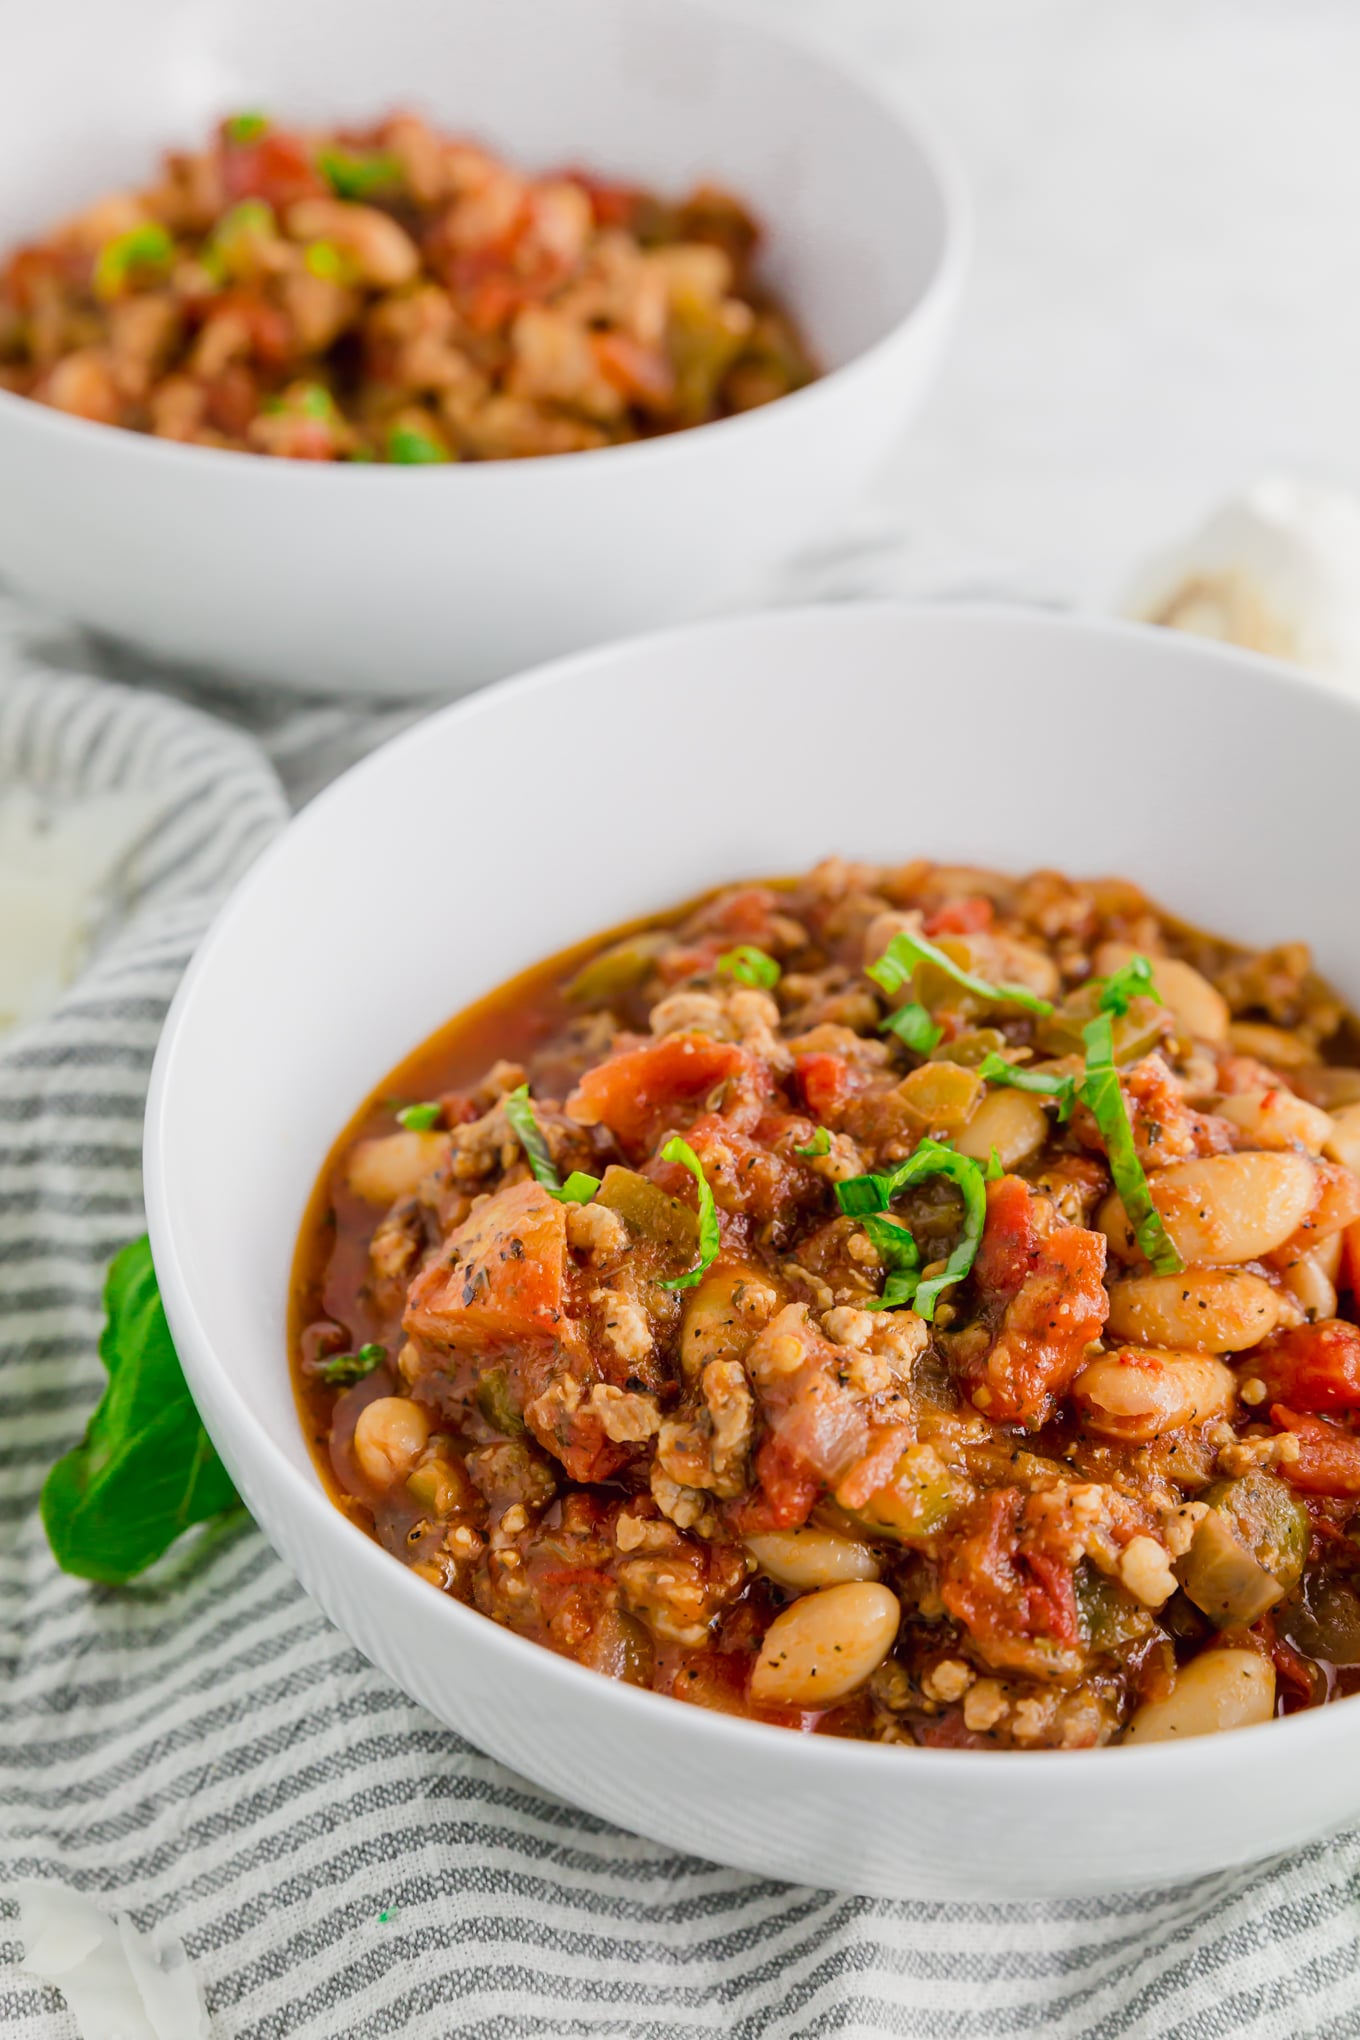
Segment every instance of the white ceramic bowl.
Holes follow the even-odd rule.
[[[576,161],[671,192],[711,176],[750,200],[769,227],[768,267],[831,373],[793,398],[718,425],[588,455],[423,470],[316,466],[189,448],[81,422],[0,391],[0,576],[55,609],[163,655],[309,689],[453,693],[567,650],[722,606],[837,524],[922,397],[952,321],[966,241],[958,177],[918,125],[818,54],[693,0],[412,0],[338,8],[328,0],[236,0],[226,7],[188,7],[178,0],[51,0],[8,21],[0,83],[0,252],[107,190],[146,179],[161,145],[199,141],[210,121],[237,107],[269,107],[285,119],[363,118],[404,102],[540,168]]]
[[[937,1752],[796,1736],[611,1683],[437,1595],[336,1512],[312,1469],[293,1405],[285,1349],[287,1275],[303,1207],[330,1143],[371,1086],[444,1018],[534,960],[616,923],[740,875],[794,872],[830,850],[895,861],[916,855],[1129,876],[1195,922],[1257,942],[1301,935],[1352,1002],[1360,1002],[1353,880],[1360,865],[1360,708],[1277,665],[1150,629],[1011,614],[874,607],[773,614],[674,631],[563,661],[433,716],[351,772],[310,806],[248,877],[207,937],[172,1008],[154,1069],[145,1146],[152,1245],[175,1338],[205,1421],[256,1518],[331,1618],[425,1707],[503,1761],[599,1814],[695,1853],[790,1879],[889,1895],[1035,1897],[1186,1877],[1271,1853],[1360,1813],[1360,1704],[1352,1703],[1200,1742],[1078,1753]],[[392,886],[392,868],[439,878]],[[451,863],[450,812],[467,859]]]

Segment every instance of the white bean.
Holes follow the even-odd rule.
[[[1181,960],[1166,956],[1150,957],[1159,1001],[1173,1014],[1179,1033],[1217,1044],[1227,1041],[1231,1012],[1223,996],[1196,968]],[[1101,944],[1095,964],[1101,975],[1113,974],[1137,953],[1130,945],[1114,942]]]
[[[879,1578],[879,1562],[872,1548],[866,1543],[815,1526],[757,1535],[746,1538],[746,1547],[762,1570],[781,1585],[801,1592],[853,1581],[873,1581]]]
[[[406,1397],[392,1396],[379,1398],[365,1405],[356,1421],[353,1447],[361,1470],[374,1485],[385,1490],[398,1484],[413,1471],[429,1440],[431,1426],[423,1407]]]
[[[1232,1372],[1222,1361],[1202,1354],[1129,1348],[1090,1360],[1072,1384],[1071,1395],[1083,1408],[1089,1428],[1107,1436],[1139,1444],[1163,1433],[1227,1414],[1233,1408],[1236,1384]]]
[[[1234,1021],[1228,1029],[1228,1043],[1234,1053],[1263,1062],[1278,1070],[1288,1070],[1306,1067],[1316,1061],[1316,1052],[1297,1035],[1289,1031],[1269,1024]]]
[[[1298,1146],[1313,1154],[1322,1154],[1334,1132],[1331,1115],[1282,1088],[1252,1090],[1227,1096],[1215,1107],[1216,1113],[1240,1128],[1260,1147],[1272,1149]]]
[[[1238,1264],[1270,1254],[1292,1236],[1312,1208],[1318,1193],[1318,1178],[1310,1160],[1296,1152],[1256,1150],[1179,1162],[1155,1173],[1148,1181],[1152,1199],[1181,1258],[1188,1264]],[[1115,1254],[1132,1259],[1138,1252],[1121,1198],[1112,1194],[1101,1206],[1098,1221]]]
[[[1360,1101],[1341,1108],[1331,1116],[1331,1130],[1322,1150],[1327,1156],[1360,1174]]]
[[[300,199],[287,212],[287,227],[291,238],[301,242],[323,241],[333,244],[352,264],[359,281],[385,288],[410,282],[420,268],[420,253],[415,243],[397,221],[378,208],[331,198]]]
[[[1340,1251],[1344,1235],[1337,1232],[1315,1250],[1295,1258],[1284,1272],[1283,1279],[1287,1288],[1314,1320],[1329,1319],[1336,1315],[1338,1301],[1336,1281],[1340,1266]]]
[[[794,1602],[777,1616],[767,1631],[750,1682],[751,1697],[758,1703],[813,1707],[829,1706],[862,1685],[886,1658],[896,1637],[901,1611],[896,1595],[880,1583],[857,1581],[821,1589]]]
[[[1210,1649],[1190,1661],[1176,1676],[1171,1692],[1165,1698],[1143,1704],[1136,1712],[1123,1736],[1126,1743],[1143,1743],[1193,1737],[1270,1720],[1274,1714],[1275,1676],[1272,1664],[1254,1651],[1240,1649]]]
[[[360,1142],[352,1151],[347,1166],[348,1187],[364,1201],[385,1207],[415,1192],[423,1181],[443,1162],[451,1147],[450,1135],[431,1131],[402,1131]]]
[[[1005,1169],[1015,1169],[1040,1151],[1049,1135],[1049,1120],[1037,1098],[1017,1089],[990,1089],[965,1125],[952,1136],[959,1152],[985,1164],[995,1149]]]
[[[1143,1346],[1222,1353],[1249,1350],[1277,1328],[1281,1307],[1278,1293],[1267,1281],[1244,1270],[1188,1268],[1181,1275],[1137,1275],[1110,1283],[1106,1335],[1111,1338]]]

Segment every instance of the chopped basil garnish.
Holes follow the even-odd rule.
[[[309,272],[323,280],[346,284],[355,280],[354,266],[334,243],[324,240],[317,240],[307,244],[304,253],[304,263]]]
[[[796,1146],[794,1152],[805,1157],[823,1157],[829,1154],[831,1145],[831,1136],[829,1130],[824,1127],[817,1127],[809,1144]]]
[[[600,1186],[600,1179],[581,1171],[571,1171],[565,1185],[561,1182],[545,1138],[533,1112],[527,1082],[506,1095],[502,1101],[506,1116],[520,1141],[534,1177],[558,1202],[588,1203]]]
[[[694,1176],[698,1194],[698,1234],[699,1258],[695,1266],[679,1277],[661,1281],[658,1286],[668,1290],[686,1289],[696,1285],[715,1259],[719,1249],[721,1237],[715,1201],[700,1159],[685,1140],[677,1136],[668,1141],[661,1151],[661,1159],[684,1166]]]
[[[744,944],[725,952],[717,957],[716,968],[719,975],[728,976],[750,987],[771,990],[779,983],[782,969],[775,959],[757,946]]]
[[[150,272],[159,277],[168,269],[174,254],[174,243],[168,231],[160,224],[146,223],[129,230],[107,243],[99,252],[93,272],[93,287],[96,295],[102,298],[117,297],[133,271]]]
[[[228,142],[238,145],[247,145],[259,140],[268,130],[269,122],[266,116],[257,112],[244,112],[224,120],[223,129]]]
[[[1010,985],[993,985],[965,970],[934,944],[923,937],[903,931],[894,936],[881,957],[865,973],[883,990],[891,994],[910,985],[917,967],[924,963],[936,968],[962,989],[990,1003],[1012,1005],[1045,1017],[1053,1012],[1053,1005],[1024,988]]]
[[[1104,1141],[1113,1179],[1140,1248],[1157,1273],[1179,1273],[1184,1265],[1152,1200],[1145,1173],[1139,1160],[1114,1061],[1112,1026],[1108,1013],[1101,1013],[1085,1026],[1086,1074],[1077,1093],[1091,1111]]]
[[[437,1125],[442,1115],[442,1106],[436,1102],[412,1103],[395,1113],[399,1124],[405,1129],[419,1132],[428,1131]]]
[[[933,1022],[925,1007],[913,1001],[892,1013],[881,1024],[881,1031],[893,1033],[915,1052],[927,1057],[943,1038],[943,1030]]]
[[[337,196],[349,200],[362,200],[378,192],[392,189],[402,183],[402,169],[397,158],[387,153],[353,151],[336,146],[321,149],[317,159],[318,166]]]
[[[868,1174],[837,1185],[837,1197],[844,1214],[864,1218],[869,1236],[886,1260],[885,1241],[894,1258],[882,1297],[867,1308],[895,1308],[911,1302],[924,1319],[932,1320],[941,1292],[964,1278],[972,1267],[981,1239],[986,1213],[985,1176],[976,1162],[942,1143],[925,1138],[910,1157],[887,1175]],[[874,1215],[886,1212],[894,1195],[933,1176],[946,1176],[960,1188],[964,1204],[964,1222],[960,1236],[941,1273],[925,1281],[905,1258],[906,1250],[920,1254],[908,1230]]]
[[[869,1308],[897,1308],[912,1301],[919,1285],[920,1253],[913,1236],[905,1226],[880,1214],[868,1214],[863,1219],[864,1230],[883,1260],[887,1273],[881,1296]]]
[[[1104,981],[1098,998],[1101,1013],[1123,1015],[1128,1012],[1131,1000],[1137,996],[1159,997],[1154,980],[1152,962],[1144,955],[1139,954]]]
[[[331,1386],[340,1387],[350,1386],[364,1379],[384,1363],[387,1357],[387,1347],[377,1343],[366,1343],[355,1352],[337,1355],[317,1363],[314,1371],[319,1378]]]
[[[396,464],[445,464],[451,459],[448,451],[430,435],[410,426],[394,426],[388,434],[387,445],[388,460]]]
[[[977,1067],[977,1074],[987,1081],[1047,1098],[1058,1104],[1058,1119],[1065,1122],[1071,1115],[1076,1097],[1076,1079],[1070,1074],[1051,1075],[1016,1066],[995,1053],[989,1053]]]

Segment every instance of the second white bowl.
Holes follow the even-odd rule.
[[[912,122],[814,52],[687,0],[391,0],[382,8],[335,9],[325,0],[235,0],[230,9],[184,7],[181,0],[54,0],[10,23],[0,82],[0,251],[109,189],[146,180],[160,146],[197,141],[211,120],[242,106],[274,109],[282,119],[363,120],[405,102],[538,168],[576,161],[669,192],[712,178],[750,201],[768,227],[768,275],[796,311],[829,374],[805,390],[752,414],[649,442],[580,455],[435,469],[314,466],[175,445],[79,421],[0,391],[0,575],[52,608],[166,656],[311,690],[454,693],[553,654],[722,605],[837,524],[922,397],[950,326],[963,264],[963,208],[956,175]]]

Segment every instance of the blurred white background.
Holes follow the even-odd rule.
[[[1220,498],[1268,468],[1360,485],[1360,9],[1355,0],[743,0],[753,11],[793,23],[920,101],[952,139],[973,189],[978,243],[958,340],[922,418],[886,478],[881,507],[910,541],[896,580],[912,590],[982,586],[1104,606],[1119,593],[1135,560],[1177,536]]]

